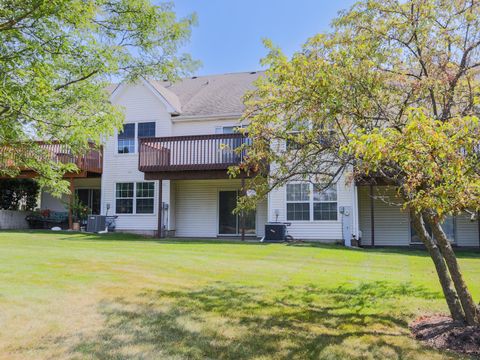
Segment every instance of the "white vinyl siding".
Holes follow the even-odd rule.
[[[392,205],[392,203],[398,204],[400,202],[393,188],[385,186],[383,187],[374,187],[374,215],[375,237],[375,245],[384,246],[406,246],[410,245],[410,226],[408,213],[401,210],[399,206]],[[362,245],[371,245],[371,225],[370,208],[371,200],[369,186],[358,186],[359,193],[360,229],[362,232]]]
[[[374,206],[375,245],[384,246],[410,246],[410,227],[409,216],[406,211],[402,211],[400,207],[388,204],[378,199],[374,199]],[[455,244],[459,246],[471,246],[475,247],[479,246],[478,231],[478,225],[477,221],[470,221],[470,216],[466,214],[456,216],[455,223]],[[362,245],[371,245],[371,226],[370,205],[371,203],[370,190],[368,186],[358,186],[360,231],[362,231]],[[384,186],[374,186],[374,197],[383,197],[388,200],[398,203],[400,202],[396,196],[393,188]]]
[[[472,221],[469,214],[456,215],[456,244],[459,246],[480,247],[479,234],[479,229],[478,220]]]
[[[232,190],[238,190],[242,184],[239,179],[226,179],[224,180],[179,180],[173,181],[175,197],[175,235],[181,237],[216,237],[218,234],[218,197],[219,191]],[[266,201],[262,201],[257,207],[256,216],[256,222],[257,236],[263,236],[267,210]]]
[[[173,122],[173,126],[172,131],[175,136],[191,135],[214,134],[219,134],[223,133],[223,127],[235,127],[240,125],[238,119],[217,119],[215,120],[207,120],[205,121],[201,120],[183,121]]]
[[[155,122],[155,136],[172,136],[172,124],[170,115],[161,101],[143,84],[124,86],[112,102],[123,109],[125,116],[125,123],[142,123]],[[107,139],[104,144],[104,164],[102,178],[101,197],[102,201],[101,214],[107,214],[107,203],[111,205],[107,215],[113,215],[115,211],[115,183],[140,182],[145,182],[144,173],[138,170],[138,153],[118,154],[117,134]],[[120,214],[116,221],[116,230],[121,231],[133,231],[153,234],[157,230],[158,222],[157,214],[158,204],[158,181],[155,181],[154,200],[154,214]],[[168,203],[170,198],[170,181],[163,181],[163,201]]]

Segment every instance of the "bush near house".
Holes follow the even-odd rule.
[[[22,205],[24,210],[31,211],[36,209],[39,192],[39,186],[37,182],[31,179],[4,179],[0,181],[0,209],[5,210],[19,210]]]

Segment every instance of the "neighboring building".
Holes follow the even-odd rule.
[[[416,243],[407,213],[381,200],[381,196],[395,201],[395,194],[387,187],[358,186],[347,183],[342,176],[333,187],[319,194],[315,192],[309,183],[293,182],[270,193],[242,222],[238,215],[231,214],[242,186],[242,179],[228,179],[227,168],[239,162],[241,156],[230,150],[247,140],[235,131],[243,111],[242,97],[247,90],[252,89],[254,80],[261,76],[260,71],[188,78],[173,84],[166,81],[142,81],[135,85],[120,85],[112,88],[111,100],[125,110],[125,123],[123,131],[108,139],[103,146],[103,168],[101,177],[87,177],[74,180],[74,186],[80,198],[96,213],[117,215],[116,230],[156,235],[160,226],[166,236],[187,237],[216,237],[239,236],[243,227],[247,236],[263,237],[266,222],[282,221],[292,222],[288,230],[294,238],[329,242],[350,241],[352,235],[362,238],[362,245],[398,245],[405,246]],[[480,246],[478,221],[470,221],[469,216],[460,216],[446,221],[445,230],[458,246]],[[64,209],[62,202],[43,192],[41,207],[56,210]]]

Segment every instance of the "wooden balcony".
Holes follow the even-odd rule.
[[[208,135],[182,136],[151,138],[144,138],[140,140],[139,149],[139,170],[145,173],[145,179],[149,180],[162,179],[203,179],[228,178],[227,170],[231,166],[239,164],[243,159],[245,150],[240,153],[235,149],[252,140],[241,134],[212,134]]]
[[[31,150],[22,149],[20,146],[8,146],[0,149],[0,166],[6,168],[15,166],[16,160],[20,155],[23,158],[30,156],[43,158],[47,161],[52,161],[55,163],[61,163],[65,164],[72,163],[77,166],[78,171],[65,174],[65,177],[94,177],[102,175],[103,161],[103,156],[102,151],[91,145],[91,149],[86,154],[80,155],[73,155],[67,146],[59,143],[52,143],[38,142],[40,149],[38,153]],[[27,178],[36,177],[36,173],[30,168],[20,168],[20,174],[16,177],[23,178]]]

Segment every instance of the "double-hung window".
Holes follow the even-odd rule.
[[[116,183],[116,213],[121,214],[133,214],[134,210],[133,208],[134,194],[134,183]]]
[[[118,154],[132,153],[136,152],[135,151],[135,123],[124,124],[123,130],[118,134]]]
[[[154,182],[140,182],[136,184],[136,214],[152,214],[154,211]]]
[[[287,191],[287,220],[306,221],[310,220],[310,183],[292,183],[286,185]]]
[[[314,185],[313,198],[313,220],[337,220],[337,193],[336,184],[333,184],[328,187],[324,189],[321,185]]]
[[[154,182],[129,182],[127,183],[116,183],[116,202],[115,209],[117,214],[154,214]]]
[[[337,204],[337,185],[333,184],[325,188],[321,185],[315,185],[305,182],[291,183],[286,185],[286,197],[287,221],[336,221],[338,217]]]
[[[155,122],[143,122],[138,124],[132,123],[125,124],[122,131],[118,135],[118,144],[117,148],[119,154],[131,153],[135,153],[136,149],[136,140],[145,137],[155,137]]]

